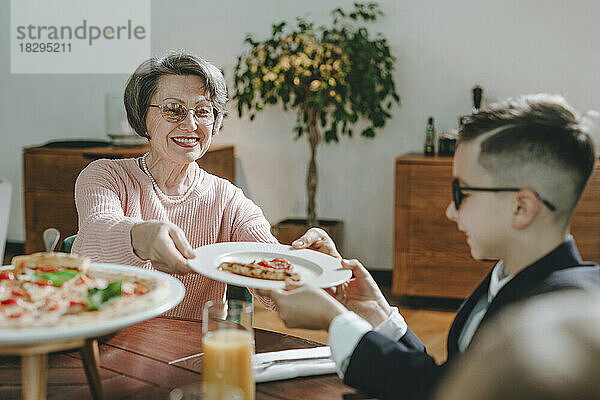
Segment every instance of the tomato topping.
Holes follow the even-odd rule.
[[[46,301],[46,306],[47,310],[51,311],[55,311],[58,307],[58,301],[55,299],[51,298],[47,298]]]
[[[45,280],[37,280],[39,281],[35,281],[34,283],[39,286],[53,286],[53,283],[51,281]]]
[[[86,307],[87,305],[87,303],[83,302],[70,301],[70,302],[69,306],[72,307],[77,306],[81,306]]]
[[[23,297],[27,296],[27,293],[22,290],[18,289],[12,289],[12,295],[15,296]]]
[[[134,289],[134,293],[137,295],[143,295],[147,293],[148,291],[149,290],[145,288],[137,284],[136,284]]]
[[[7,299],[0,301],[0,304],[5,305],[13,305],[17,304],[17,300],[13,298],[8,298],[10,299]]]
[[[15,278],[15,277],[12,271],[1,271],[0,274],[0,279],[7,280],[14,280]]]
[[[265,260],[257,263],[253,263],[264,267],[280,270],[290,270],[292,269],[292,265],[286,260],[282,258],[276,258],[274,259],[269,261]]]
[[[10,318],[18,318],[22,316],[23,315],[22,311],[21,313],[18,313],[12,314],[8,317]]]
[[[61,270],[61,267],[53,266],[44,266],[42,267],[36,268],[35,271],[38,272],[48,273],[57,272]]]

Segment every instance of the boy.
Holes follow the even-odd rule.
[[[324,291],[308,286],[289,286],[288,290],[265,292],[278,304],[279,314],[287,326],[329,330],[329,343],[339,374],[347,384],[384,399],[420,399],[430,397],[444,370],[458,354],[467,350],[472,338],[489,319],[510,304],[544,293],[571,288],[600,288],[600,268],[594,264],[583,264],[568,230],[571,215],[591,173],[595,160],[592,142],[580,124],[576,113],[560,96],[532,95],[490,106],[470,116],[461,129],[453,165],[452,200],[445,213],[465,235],[474,258],[500,260],[459,309],[448,336],[448,362],[438,366],[395,309],[391,308],[367,271],[359,262],[342,260],[342,264],[353,271],[355,279],[331,291],[335,299]],[[293,244],[298,248],[310,248],[341,258],[330,238],[321,230],[313,228]]]

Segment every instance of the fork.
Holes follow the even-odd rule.
[[[286,362],[309,361],[321,362],[324,361],[333,361],[329,356],[322,356],[320,357],[307,357],[301,358],[281,359],[266,361],[253,365],[253,369],[262,371],[267,369],[275,365],[281,364]]]

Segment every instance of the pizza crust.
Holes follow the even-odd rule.
[[[22,273],[24,268],[35,270],[36,269],[49,266],[62,268],[63,269],[71,269],[85,272],[89,266],[90,262],[88,257],[72,253],[50,252],[38,252],[28,255],[22,255],[13,257],[10,264],[14,265],[14,273],[18,274]]]

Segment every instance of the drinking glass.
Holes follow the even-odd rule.
[[[202,326],[203,332],[202,347],[204,352],[203,359],[203,380],[204,394],[203,399],[212,400],[230,399],[234,400],[255,400],[255,384],[252,371],[252,356],[254,352],[254,335],[252,325],[252,304],[239,300],[227,300],[224,304],[209,302],[204,305]]]

